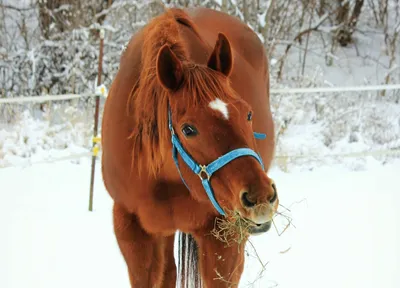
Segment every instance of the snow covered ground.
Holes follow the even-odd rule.
[[[252,239],[262,262],[267,264],[260,278],[261,266],[250,244],[241,287],[368,288],[399,288],[400,284],[400,190],[399,182],[400,158],[391,156],[347,158],[323,156],[328,155],[400,148],[400,92],[388,93],[384,98],[375,92],[288,95],[273,95],[271,103],[277,134],[277,155],[318,155],[318,157],[293,158],[287,163],[276,162],[286,173],[275,166],[270,175],[277,183],[281,201],[291,211],[279,210],[293,219],[293,223],[280,237],[273,227],[269,233]],[[99,170],[96,177],[94,212],[87,212],[88,202],[90,167],[89,159],[11,168],[4,167],[27,164],[75,154],[88,153],[91,145],[93,106],[76,102],[51,106],[45,113],[39,112],[38,107],[9,105],[0,106],[0,250],[0,288],[129,287],[125,264],[118,249],[112,229],[111,202],[104,188]],[[272,55],[270,63],[271,88],[294,87],[320,87],[383,84],[388,71],[392,73],[391,83],[400,83],[399,58],[390,66],[383,28],[374,24],[373,14],[371,10],[359,19],[353,45],[330,50],[329,33],[311,33],[307,55],[302,44],[293,46],[283,69],[283,83],[276,82],[279,61],[287,46],[285,36]],[[32,48],[15,49],[26,42],[12,40],[2,51],[18,52],[17,62],[6,62],[11,72],[1,74],[11,78],[16,94],[28,94],[47,86],[42,83],[60,73],[59,67],[72,72],[60,78],[54,93],[77,92],[95,82],[92,71],[96,70],[97,62],[90,57],[84,63],[80,59],[97,50],[97,43],[90,43],[78,30],[71,35],[81,35],[82,39],[67,38],[51,44],[61,47],[50,51],[46,45],[40,46],[36,30],[30,37]],[[130,37],[133,14],[127,8],[124,15],[122,9],[114,15],[119,21],[110,20],[115,29],[110,42],[106,42],[106,55],[103,68],[110,74],[103,76],[108,84],[118,65],[121,45]],[[60,63],[47,60],[54,52],[65,48],[65,54]],[[28,11],[25,17],[28,28],[34,29],[35,13]],[[7,15],[14,15],[7,24],[17,26],[18,12],[11,10]],[[41,64],[49,70],[43,77],[34,73]],[[2,0],[3,4],[22,5],[31,1]],[[287,224],[284,217],[277,217],[278,232]],[[288,40],[292,39],[300,28],[296,26]],[[392,18],[397,15],[394,9],[388,9]],[[328,54],[332,59],[331,65],[326,64]],[[300,73],[304,61],[304,76]]]
[[[333,167],[323,166],[312,171],[296,171],[287,174],[274,167],[269,175],[277,182],[281,201],[291,211],[280,210],[293,219],[293,224],[280,237],[273,227],[268,234],[251,238],[263,263],[268,263],[260,278],[259,273],[263,270],[250,245],[241,287],[276,287],[289,288],[298,287],[317,288],[344,287],[376,287],[389,288],[400,287],[400,196],[399,179],[400,163],[395,161],[384,166],[372,161],[363,171],[351,171],[338,165]],[[78,164],[64,162],[49,164],[39,164],[24,168],[10,168],[0,169],[0,225],[1,229],[0,246],[0,288],[32,287],[36,288],[89,287],[129,287],[125,264],[120,254],[112,231],[111,210],[111,201],[104,188],[99,170],[96,176],[94,212],[87,212],[88,201],[90,166],[89,159],[84,159]],[[283,216],[276,219],[280,233],[285,223]]]

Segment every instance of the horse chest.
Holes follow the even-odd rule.
[[[212,208],[208,203],[201,203],[194,200],[188,192],[179,185],[158,185],[156,188],[141,199],[140,204],[137,209],[139,217],[144,229],[150,233],[154,234],[165,235],[163,236],[171,235],[178,230],[185,232],[194,231],[204,226],[207,219]]]

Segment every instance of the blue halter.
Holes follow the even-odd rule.
[[[264,170],[264,166],[261,158],[254,150],[247,148],[241,148],[233,150],[229,152],[207,165],[200,165],[186,152],[182,145],[173,128],[171,110],[168,105],[168,115],[169,127],[172,137],[172,147],[173,145],[172,153],[174,161],[183,182],[190,192],[189,188],[184,180],[179,167],[178,158],[178,153],[191,170],[200,177],[203,186],[210,200],[215,208],[221,215],[225,215],[225,213],[216,200],[210,182],[211,176],[218,170],[230,162],[239,157],[246,156],[252,156],[259,162]],[[260,133],[254,133],[255,139],[265,139],[267,135]]]

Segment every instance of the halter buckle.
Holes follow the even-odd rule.
[[[200,178],[202,180],[210,180],[211,175],[208,173],[206,169],[208,167],[205,165],[199,165],[199,166],[201,169],[199,173],[197,174]]]

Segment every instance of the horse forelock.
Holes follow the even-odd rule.
[[[174,112],[178,107],[187,111],[191,111],[199,105],[207,105],[212,101],[218,98],[227,103],[237,98],[231,88],[227,78],[221,74],[203,65],[196,65],[189,60],[184,41],[180,36],[179,22],[184,18],[183,12],[179,12],[179,20],[174,10],[169,10],[164,14],[156,18],[145,27],[142,50],[141,67],[140,77],[133,89],[129,101],[129,109],[133,115],[135,126],[131,135],[133,141],[132,164],[139,173],[147,172],[157,176],[171,148],[171,136],[168,127],[168,103]],[[164,44],[168,44],[177,57],[183,62],[183,84],[179,91],[171,93],[164,89],[158,81],[156,73],[156,61],[159,50]],[[185,25],[194,25],[187,17]]]

